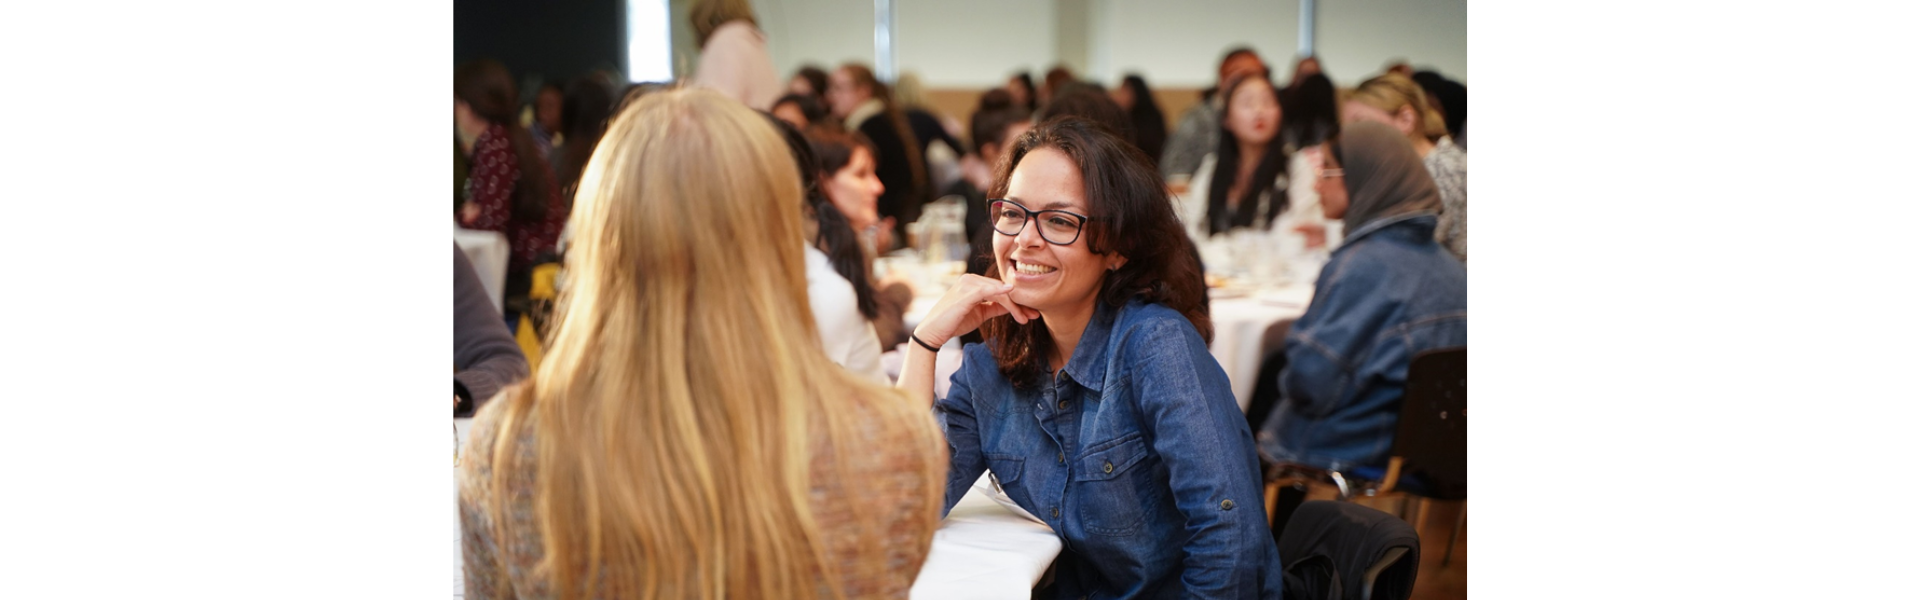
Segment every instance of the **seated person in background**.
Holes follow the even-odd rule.
[[[1121,85],[1112,92],[1113,99],[1130,117],[1136,144],[1156,165],[1164,150],[1167,136],[1167,128],[1164,116],[1150,89],[1142,77],[1136,74],[1125,76]]]
[[[984,472],[990,472],[1014,503],[1043,520],[1064,541],[1050,598],[1279,598],[1282,567],[1265,519],[1261,475],[1252,437],[1223,372],[1206,348],[1213,326],[1200,305],[1206,293],[1189,245],[1165,243],[1186,236],[1166,199],[1165,186],[1143,154],[1105,128],[1076,117],[1043,122],[1014,142],[992,185],[995,259],[986,277],[965,274],[934,306],[912,336],[899,384],[925,406],[932,402],[936,348],[955,337],[981,327],[987,343],[969,345],[947,396],[934,404],[952,454],[945,505],[949,511]]]
[[[1342,111],[1347,122],[1372,121],[1392,126],[1406,137],[1418,154],[1439,188],[1442,204],[1437,240],[1464,263],[1467,259],[1467,154],[1450,140],[1442,116],[1430,106],[1423,89],[1412,80],[1395,74],[1387,74],[1368,80],[1353,91]]]
[[[867,261],[852,227],[820,188],[817,161],[807,140],[800,130],[776,117],[769,121],[782,133],[799,172],[803,197],[804,233],[809,304],[825,351],[833,362],[882,384],[890,383],[880,361],[881,349],[872,322],[879,314],[877,301],[867,268]]]
[[[1251,48],[1240,47],[1229,50],[1223,57],[1218,68],[1218,86],[1203,91],[1201,99],[1182,115],[1174,131],[1167,141],[1159,166],[1162,173],[1173,185],[1176,193],[1186,193],[1188,186],[1183,179],[1192,175],[1206,155],[1217,147],[1219,134],[1220,86],[1237,77],[1256,77],[1263,80],[1269,79],[1271,73],[1258,55]]]
[[[787,91],[793,93],[812,97],[823,106],[825,105],[824,95],[828,86],[828,75],[824,70],[814,64],[806,64],[799,67],[789,81]]]
[[[690,89],[651,94],[614,119],[587,171],[606,175],[577,199],[580,235],[567,258],[570,281],[553,341],[537,374],[478,411],[460,469],[458,500],[466,595],[476,598],[905,598],[930,549],[946,469],[939,434],[923,403],[835,366],[820,352],[805,294],[800,178],[780,136],[762,115],[711,90]]]
[[[528,363],[466,255],[456,244],[454,255],[454,367],[455,417],[466,416],[491,399],[501,388],[525,378],[529,371]]]
[[[820,191],[847,221],[861,250],[861,272],[871,274],[873,257],[889,246],[893,231],[878,214],[878,201],[885,188],[876,174],[873,147],[862,135],[818,127],[807,135],[816,161]],[[871,319],[882,350],[891,349],[906,341],[904,314],[913,297],[913,291],[904,283],[873,284],[876,313]],[[851,259],[841,254],[835,262]],[[842,275],[855,271],[849,267]]]
[[[1004,154],[1007,142],[1022,135],[1034,125],[1028,112],[1016,108],[1002,108],[993,110],[976,111],[970,118],[970,133],[977,152],[963,161],[962,178],[946,191],[944,195],[959,195],[966,198],[965,232],[970,244],[967,273],[984,274],[991,261],[991,229],[989,222],[985,190],[991,186],[993,170]]]
[[[769,112],[777,118],[802,130],[830,122],[830,116],[822,104],[814,96],[791,93],[776,99]]]
[[[858,131],[869,141],[875,173],[885,188],[878,202],[878,213],[891,232],[875,250],[879,254],[885,254],[906,241],[905,226],[917,220],[932,190],[922,144],[917,137],[904,108],[898,104],[889,87],[875,78],[871,70],[861,64],[848,63],[831,73],[826,98],[835,118],[841,120],[848,131]]]
[[[1351,123],[1317,153],[1324,160],[1317,189],[1328,217],[1343,219],[1348,234],[1317,278],[1315,294],[1306,312],[1292,325],[1285,342],[1286,366],[1280,377],[1282,399],[1262,429],[1260,450],[1275,461],[1335,471],[1386,466],[1393,440],[1411,357],[1426,350],[1467,345],[1466,271],[1461,263],[1432,240],[1440,204],[1438,189],[1402,133],[1380,123]]]
[[[467,199],[459,213],[460,224],[465,228],[504,232],[511,248],[506,285],[506,311],[510,317],[525,309],[534,266],[554,250],[569,214],[548,162],[540,156],[528,131],[512,115],[518,102],[510,74],[504,65],[490,59],[461,64],[454,74],[455,122],[459,138],[470,159]]]
[[[1277,90],[1265,79],[1251,77],[1231,80],[1222,91],[1226,100],[1220,122],[1219,144],[1193,174],[1190,193],[1182,204],[1182,220],[1197,241],[1243,228],[1291,231],[1305,224],[1318,225],[1325,220],[1318,206],[1291,201],[1288,194],[1290,157],[1280,133],[1284,117]]]

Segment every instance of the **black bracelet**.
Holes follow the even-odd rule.
[[[919,345],[937,354],[939,353],[940,348],[918,338],[916,334],[910,332],[910,339]]]

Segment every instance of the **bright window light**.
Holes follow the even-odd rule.
[[[670,10],[668,0],[627,0],[628,35],[628,75],[631,82],[668,81],[672,79],[672,61],[670,27]]]

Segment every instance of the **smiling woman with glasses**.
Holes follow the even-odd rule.
[[[993,261],[985,276],[967,275],[941,298],[915,331],[898,385],[934,406],[951,454],[945,505],[949,510],[986,471],[1015,503],[1050,526],[1065,542],[1052,587],[1036,597],[1272,598],[1280,595],[1281,564],[1266,522],[1254,441],[1222,370],[1207,350],[1212,327],[1203,304],[1205,291],[1192,245],[1178,242],[1186,236],[1161,179],[1144,154],[1103,127],[1076,117],[1045,122],[1013,143],[989,190]],[[967,346],[946,398],[931,399],[936,348],[978,327],[987,341]]]

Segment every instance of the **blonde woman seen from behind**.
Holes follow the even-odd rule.
[[[905,598],[927,554],[941,507],[947,455],[924,404],[917,410],[898,393],[834,366],[822,353],[807,301],[799,178],[782,140],[763,116],[712,91],[694,89],[651,94],[615,118],[584,173],[574,213],[579,230],[567,258],[570,282],[556,314],[555,336],[536,374],[480,410],[473,424],[460,479],[459,501],[466,593],[469,598]]]

